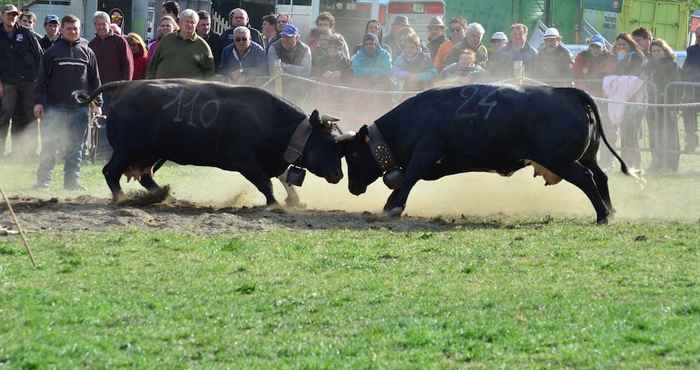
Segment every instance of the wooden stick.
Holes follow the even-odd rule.
[[[36,268],[37,266],[32,252],[28,242],[26,236],[19,223],[15,213],[10,203],[8,198],[0,186],[0,191],[7,205],[11,215],[14,223],[17,227],[24,245],[25,249],[26,249],[31,260],[32,265]]]

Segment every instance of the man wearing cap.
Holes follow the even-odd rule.
[[[259,45],[265,45],[261,33],[257,29],[250,27],[248,13],[243,8],[234,8],[229,14],[230,28],[221,34],[221,47],[222,49],[230,45],[234,44],[235,34],[234,36],[234,31],[237,27],[242,26],[249,27],[251,35],[251,40]]]
[[[571,78],[572,72],[572,58],[570,52],[561,43],[561,39],[559,31],[555,28],[548,28],[544,35],[544,45],[535,58],[533,64],[531,75],[535,77],[547,79],[567,79]]]
[[[41,46],[44,51],[48,50],[58,39],[60,35],[59,32],[59,20],[58,16],[54,15],[49,15],[45,17],[44,24],[45,35],[39,42]]]
[[[432,61],[434,62],[440,47],[446,41],[445,30],[445,25],[441,16],[436,16],[432,17],[428,26],[428,44],[426,45],[430,52]]]
[[[405,16],[400,15],[395,17],[391,25],[390,30],[390,34],[382,41],[385,47],[389,53],[399,53],[400,49],[401,49],[400,44],[400,32],[404,29],[410,27],[409,19]]]
[[[538,52],[527,43],[528,27],[520,23],[516,23],[511,26],[511,39],[508,45],[497,52],[492,58],[492,62],[489,67],[489,72],[496,77],[513,77],[514,67],[515,63],[521,63],[524,69],[528,70],[532,61]]]
[[[572,71],[576,80],[594,80],[601,79],[606,76],[614,73],[615,69],[615,57],[606,49],[605,40],[601,35],[597,34],[592,37],[588,44],[588,49],[581,52],[576,56]],[[587,91],[591,92],[590,89],[586,88]],[[599,88],[600,83],[596,84]]]
[[[280,34],[280,40],[271,45],[268,54],[268,64],[271,67],[280,63],[282,71],[289,74],[305,77],[309,77],[311,73],[311,49],[299,39],[299,33],[297,28],[292,24],[285,25]]]
[[[491,37],[490,42],[489,53],[492,55],[507,46],[508,42],[508,38],[506,34],[502,32],[495,32]]]
[[[0,29],[0,95],[2,102],[0,113],[0,157],[6,152],[4,146],[10,120],[16,113],[20,119],[13,122],[12,137],[17,138],[31,121],[34,90],[43,51],[35,35],[32,31],[21,26],[18,21],[19,11],[13,4],[3,5],[3,20]],[[26,151],[26,148],[20,149],[17,145],[15,149]],[[17,139],[12,142],[18,143]]]

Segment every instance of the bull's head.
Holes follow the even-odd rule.
[[[348,168],[349,190],[352,194],[357,195],[363,194],[367,189],[367,187],[382,175],[381,171],[377,165],[375,160],[370,152],[368,127],[364,125],[357,134],[351,133],[343,135],[337,139],[339,151],[341,156],[345,156]]]
[[[304,148],[302,159],[302,166],[306,168],[314,174],[325,179],[330,183],[336,184],[343,178],[340,156],[333,131],[336,119],[326,116],[320,117],[318,111],[314,110],[309,118],[309,122],[312,128],[312,132]]]

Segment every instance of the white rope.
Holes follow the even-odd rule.
[[[383,90],[378,90],[358,88],[351,87],[331,84],[302,77],[284,73],[280,75],[283,77],[294,79],[311,83],[316,85],[334,88],[347,91],[352,91],[362,93],[380,94],[397,95],[415,95],[420,93],[423,91],[405,91]]]
[[[261,85],[260,84],[259,88],[263,89],[269,85],[271,83],[280,77],[279,75],[277,76],[271,77],[271,78]]]
[[[332,84],[284,73],[270,79],[260,87],[263,88],[278,78],[283,77],[307,82],[315,85],[333,88],[341,90],[363,93],[394,95],[415,95],[423,91],[405,91],[383,90],[377,90],[358,88]],[[658,103],[632,102],[624,102],[601,97],[591,96],[596,102],[619,104],[625,105],[647,107],[670,108],[681,108],[700,107],[700,102],[692,103],[676,103],[672,104]],[[518,79],[507,79],[493,82],[490,84],[499,85],[517,85]],[[528,78],[523,78],[522,81],[549,87],[548,83]]]
[[[592,96],[595,101],[599,102],[619,104],[635,106],[653,107],[666,108],[673,108],[696,107],[700,107],[700,102],[692,103],[679,103],[675,104],[655,103],[631,102],[623,102],[611,99],[599,97]]]

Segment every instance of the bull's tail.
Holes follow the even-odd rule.
[[[643,183],[643,181],[638,174],[638,170],[630,170],[627,165],[618,153],[614,149],[607,139],[603,128],[601,119],[598,108],[593,98],[589,94],[582,90],[577,89],[586,106],[593,112],[596,127],[603,141],[607,147],[614,156],[621,163],[621,172],[626,175],[630,176]]]
[[[91,103],[97,96],[104,92],[109,92],[123,87],[132,83],[132,81],[115,81],[103,85],[91,93],[85,90],[75,90],[71,94],[75,101],[81,105],[87,105]]]

